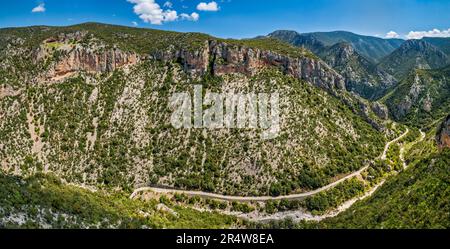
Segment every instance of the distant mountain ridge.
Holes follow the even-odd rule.
[[[442,51],[437,47],[423,40],[407,40],[396,50],[380,62],[380,67],[392,74],[398,79],[400,79],[405,76],[414,69],[435,69],[445,67],[450,62],[450,58]]]
[[[344,42],[351,44],[355,49],[359,53],[367,59],[373,62],[377,62],[392,52],[399,47],[405,41],[401,39],[385,39],[376,37],[360,35],[351,32],[343,31],[321,32],[303,33],[299,33],[295,31],[284,30],[280,30],[271,33],[267,36],[279,39],[297,46],[303,45],[314,53],[318,49],[328,46],[336,45],[334,44]]]
[[[384,95],[386,91],[397,84],[396,79],[362,56],[355,50],[351,44],[347,43],[338,43],[330,47],[325,48],[320,52],[318,54],[325,62],[343,76],[346,81],[346,86],[347,90],[355,92],[361,96],[368,99],[376,99]]]
[[[368,99],[376,99],[380,97],[397,84],[396,79],[376,65],[373,59],[371,60],[368,54],[363,55],[369,47],[362,49],[358,49],[358,44],[367,43],[368,37],[362,35],[358,42],[355,41],[357,35],[349,32],[331,32],[339,35],[338,36],[328,35],[321,33],[316,33],[300,34],[294,31],[276,31],[268,35],[271,37],[276,38],[295,46],[306,48],[310,50],[317,55],[345,78],[347,90],[355,92],[361,96]],[[391,48],[380,51],[383,54],[395,48],[387,44]],[[379,44],[383,39],[376,38],[376,40]],[[342,38],[343,42],[334,43]],[[382,47],[386,47],[386,45],[377,45]],[[344,39],[345,35],[348,38]]]

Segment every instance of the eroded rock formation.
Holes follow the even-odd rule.
[[[201,49],[192,51],[185,49],[178,50],[172,49],[155,53],[152,57],[159,60],[166,61],[174,60],[180,62],[183,66],[186,72],[196,75],[201,75],[209,71],[216,75],[220,75],[234,73],[252,74],[256,73],[259,69],[270,66],[275,66],[287,74],[299,79],[302,79],[327,90],[345,89],[345,85],[342,76],[337,73],[322,61],[308,56],[298,57],[290,57],[286,55],[281,55],[272,51],[227,44],[226,42],[208,41]]]

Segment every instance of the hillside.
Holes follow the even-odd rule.
[[[341,75],[342,75],[346,83],[346,87],[348,91],[352,91],[365,98],[373,100],[378,99],[397,84],[397,80],[387,72],[383,70],[374,63],[372,57],[363,56],[364,51],[356,46],[352,39],[344,39],[340,42],[336,39],[328,38],[324,40],[318,39],[322,36],[317,36],[318,33],[300,34],[294,31],[276,31],[268,35],[269,37],[278,39],[294,46],[305,48],[311,50]],[[374,45],[369,45],[373,48]]]
[[[448,56],[450,56],[450,38],[432,37],[423,37],[422,40],[431,44],[438,48]]]
[[[346,88],[350,91],[355,92],[361,96],[368,99],[376,99],[382,96],[390,89],[396,85],[397,81],[390,75],[372,63],[356,52],[354,48],[349,43],[338,43],[330,47],[325,48],[317,54],[329,65],[343,76],[346,82]]]
[[[449,181],[450,161],[450,149],[445,149],[439,153],[437,150],[433,130],[428,135],[426,140],[414,146],[408,154],[408,158],[416,158],[411,161],[408,169],[391,179],[372,197],[355,205],[347,211],[337,217],[324,221],[320,226],[332,228],[444,228],[450,227],[450,185]]]
[[[414,70],[390,93],[386,97],[385,103],[388,106],[393,117],[410,125],[419,126],[431,124],[436,120],[441,119],[446,116],[450,107],[450,66],[445,67],[447,68],[431,70]]]
[[[407,75],[414,69],[435,69],[444,67],[450,63],[449,57],[437,47],[423,40],[408,40],[388,56],[381,61],[379,65],[380,67],[400,80]]]
[[[378,157],[385,141],[384,134],[374,128],[376,116],[366,105],[345,92],[343,78],[309,51],[290,46],[273,39],[237,40],[224,40],[197,33],[180,33],[88,23],[69,27],[36,27],[0,30],[7,44],[0,52],[2,61],[0,74],[2,81],[0,103],[1,164],[6,172],[27,176],[39,172],[53,172],[68,182],[102,188],[119,188],[127,190],[137,186],[152,184],[230,194],[249,195],[279,194],[304,191],[325,185],[335,178],[363,167],[367,159]],[[280,132],[276,138],[269,140],[260,139],[262,129],[175,129],[170,123],[172,111],[168,100],[173,93],[183,91],[192,93],[194,85],[203,85],[203,92],[232,92],[279,93],[281,114]],[[359,108],[365,115],[359,115]]]
[[[203,212],[177,205],[171,200],[167,198],[154,199],[150,201],[130,200],[121,192],[114,192],[94,191],[84,188],[68,185],[53,175],[37,174],[28,178],[23,178],[15,176],[0,174],[0,183],[2,187],[0,191],[0,228],[11,228],[75,229],[96,229],[100,228],[107,229],[117,228],[126,229],[191,228],[234,228],[241,227],[243,222],[233,217],[213,212]]]

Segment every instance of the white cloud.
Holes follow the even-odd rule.
[[[412,31],[407,34],[409,35],[406,35],[406,38],[411,39],[420,39],[424,37],[450,37],[450,28],[446,30],[443,30],[435,29],[428,31]]]
[[[166,1],[163,6],[168,8],[172,8],[173,6],[172,2],[168,1]]]
[[[182,14],[178,15],[177,11],[169,9],[163,10],[160,5],[155,2],[155,0],[126,0],[129,2],[135,4],[133,8],[134,13],[138,15],[140,19],[147,23],[150,23],[156,25],[160,25],[166,22],[170,22],[178,20],[181,16],[181,19],[186,20],[196,21],[199,19],[199,15],[195,12],[190,15],[186,14]],[[163,7],[168,7],[166,2]]]
[[[385,38],[398,38],[400,37],[399,34],[394,31],[392,31],[388,32],[385,36]]]
[[[136,27],[137,25],[138,27],[138,23],[134,21],[133,20],[132,25]]]
[[[174,21],[178,19],[178,15],[176,11],[174,10],[167,10],[169,11],[165,11],[165,21]]]
[[[32,9],[32,12],[35,13],[41,13],[46,11],[45,4],[46,3],[42,3]]]
[[[220,9],[215,1],[213,1],[209,3],[202,2],[197,5],[197,10],[202,11],[217,11]]]
[[[180,17],[184,20],[194,21],[198,21],[199,17],[199,14],[195,12],[194,11],[191,15],[185,14],[186,13],[180,14]]]

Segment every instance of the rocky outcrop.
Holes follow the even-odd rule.
[[[384,105],[378,102],[373,102],[371,106],[372,111],[380,118],[384,120],[387,120],[388,118],[388,108]]]
[[[78,46],[59,59],[55,64],[49,73],[49,77],[61,76],[78,71],[95,72],[103,73],[106,72],[111,72],[118,68],[128,65],[136,64],[138,60],[138,56],[134,53],[125,52],[118,49],[111,49],[101,52],[97,52]]]
[[[59,79],[77,72],[102,73],[111,72],[118,68],[128,65],[134,65],[140,60],[139,55],[133,52],[126,52],[116,47],[107,47],[99,41],[91,40],[87,43],[80,42],[85,38],[86,34],[82,32],[78,32],[71,34],[62,34],[54,38],[49,38],[44,41],[38,50],[36,50],[33,57],[35,62],[44,61],[51,61],[50,65],[46,71],[45,79]]]
[[[430,121],[423,117],[433,117],[433,119],[437,119],[448,113],[450,102],[450,88],[448,87],[450,82],[450,65],[444,68],[433,70],[416,70],[408,75],[389,96],[385,101],[385,103],[388,107],[391,115],[394,119],[402,121],[412,121],[416,124],[425,124]]]
[[[346,84],[347,90],[352,91],[367,99],[376,99],[383,95],[388,90],[397,84],[395,78],[379,68],[374,64],[362,56],[355,50],[351,44],[347,43],[338,43],[330,47],[322,50],[318,55],[330,66],[344,77]]]
[[[439,147],[442,148],[446,148],[444,147],[450,148],[450,115],[449,115],[442,124],[441,127],[438,132],[437,137],[437,142]]]
[[[341,90],[345,90],[345,82],[343,77],[320,59],[308,56],[292,57],[276,53],[272,51],[229,44],[223,42],[207,41],[201,49],[196,50],[180,49],[171,48],[165,51],[160,51],[150,56],[153,59],[164,61],[178,61],[183,67],[185,72],[198,76],[208,73],[215,75],[219,75],[238,73],[251,75],[264,68],[271,67],[276,67],[285,73],[299,79],[304,80],[315,86],[323,89],[340,99],[350,107],[353,111],[362,117],[377,130],[383,130],[384,128],[378,121],[373,119],[370,114],[372,110],[371,105],[351,94],[342,94]],[[381,116],[387,116],[383,109],[380,108],[379,112]]]
[[[278,68],[287,74],[299,79],[309,82],[314,85],[333,92],[336,89],[345,89],[345,84],[342,76],[337,73],[321,60],[306,56],[298,58],[280,54],[271,51],[229,44],[223,42],[207,41],[201,49],[197,50],[179,49],[172,48],[167,51],[161,51],[153,54],[151,58],[164,61],[177,61],[181,63],[187,73],[193,74],[198,76],[209,72],[216,75],[239,73],[252,75],[262,68],[273,66]]]

